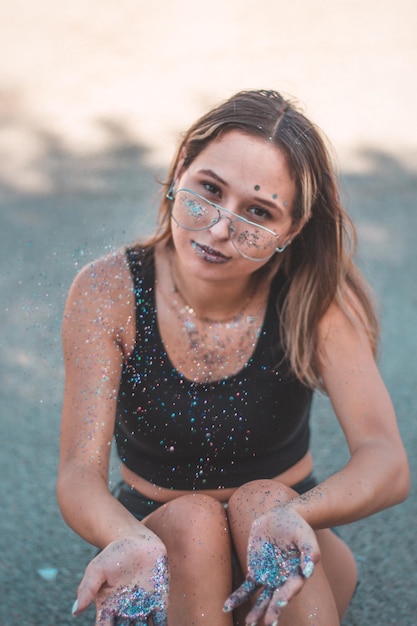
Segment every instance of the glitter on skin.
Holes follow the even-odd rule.
[[[207,213],[207,209],[203,206],[201,202],[197,202],[197,201],[193,199],[191,200],[187,199],[183,201],[187,209],[188,213],[193,217],[196,222],[203,217]]]
[[[249,600],[260,587],[265,587],[256,602],[256,606],[263,604],[266,600],[270,600],[275,591],[284,585],[291,576],[298,576],[302,575],[300,564],[301,563],[299,550],[292,546],[288,546],[286,550],[281,550],[277,545],[270,541],[265,541],[260,539],[256,542],[260,545],[253,545],[248,549],[249,555],[248,574],[244,582],[230,597],[223,609],[228,612],[233,610],[240,605]]]
[[[132,587],[123,587],[106,600],[100,612],[98,622],[100,624],[106,624],[109,618],[117,618],[121,620],[126,620],[130,623],[135,622],[140,626],[146,626],[148,623],[148,618],[152,616],[154,626],[167,626],[166,600],[168,593],[169,580],[168,569],[168,561],[166,557],[160,557],[157,561],[151,577],[151,581],[154,591],[151,592],[137,585]]]
[[[271,240],[270,236],[263,232],[259,230],[254,232],[246,230],[239,233],[236,239],[242,249],[243,247],[261,249],[268,251],[268,255],[273,247],[273,240]]]
[[[290,576],[295,576],[300,574],[300,556],[298,550],[290,547],[284,551],[274,544],[268,541],[266,541],[261,544],[260,550],[252,550],[249,562],[249,573],[257,583],[269,588],[275,589],[282,586]]]

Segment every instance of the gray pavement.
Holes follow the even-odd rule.
[[[0,329],[0,441],[0,626],[90,626],[93,622],[92,611],[74,621],[70,613],[76,587],[93,550],[66,527],[60,516],[55,499],[63,373],[60,339],[61,317],[67,290],[77,270],[87,262],[151,229],[156,204],[157,178],[163,176],[175,136],[206,104],[239,88],[266,85],[284,89],[310,103],[339,151],[343,197],[360,233],[359,262],[379,298],[382,324],[381,370],[393,399],[412,468],[412,493],[406,503],[340,530],[356,552],[361,571],[361,583],[343,626],[417,626],[416,561],[416,421],[417,303],[417,145],[414,121],[417,50],[411,47],[409,33],[417,15],[413,2],[335,2],[333,11],[324,3],[297,2],[286,12],[279,2],[213,2],[203,28],[195,15],[195,3],[182,0],[160,13],[141,2],[120,1],[115,7],[93,0],[86,6],[78,0],[58,10],[52,0],[37,0],[29,6],[19,1],[1,9],[1,40],[16,54],[0,57]],[[313,446],[319,478],[337,469],[347,458],[346,445],[326,398],[317,395],[313,415]],[[188,24],[201,27],[196,36],[184,40]],[[270,60],[272,51],[281,62],[286,52],[285,72]],[[304,64],[300,50],[303,38],[309,43]],[[158,55],[162,35],[170,45]],[[117,478],[117,463],[113,463],[112,480]],[[390,77],[382,76],[381,63]],[[347,75],[350,88],[342,86]]]

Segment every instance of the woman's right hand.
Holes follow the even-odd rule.
[[[78,588],[77,599],[73,612],[75,616],[83,612],[95,599],[96,605],[96,626],[113,626],[124,624],[130,624],[136,626],[147,626],[150,616],[155,626],[167,626],[167,608],[169,577],[168,562],[165,547],[157,537],[130,537],[112,542],[91,561]]]

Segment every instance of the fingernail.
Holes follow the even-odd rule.
[[[305,579],[306,578],[310,578],[313,573],[314,569],[314,564],[312,560],[308,560],[304,565],[303,570],[302,568],[302,573]]]
[[[72,615],[75,617],[78,610],[78,599],[76,599],[73,605],[72,610]]]

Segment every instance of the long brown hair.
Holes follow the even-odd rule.
[[[357,243],[356,231],[352,222],[342,206],[336,177],[327,146],[321,131],[302,114],[292,102],[275,91],[258,90],[240,92],[202,116],[185,134],[170,168],[160,207],[157,232],[145,243],[149,248],[161,241],[171,242],[170,202],[165,198],[182,154],[187,154],[183,167],[187,167],[213,139],[228,131],[235,129],[270,141],[286,154],[288,167],[296,183],[297,192],[292,217],[294,230],[303,225],[291,245],[281,254],[279,266],[285,272],[289,282],[288,294],[280,307],[280,320],[282,341],[294,374],[309,387],[322,387],[319,370],[318,337],[319,322],[331,304],[335,302],[352,318],[351,311],[362,321],[375,353],[378,339],[378,325],[368,285],[353,261]],[[274,257],[269,263],[274,266]]]

